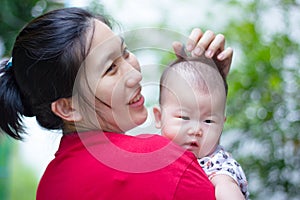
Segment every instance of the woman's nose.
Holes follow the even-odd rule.
[[[140,83],[142,79],[142,75],[140,71],[139,71],[133,67],[131,67],[131,70],[127,73],[126,78],[126,86],[129,87],[133,87]]]

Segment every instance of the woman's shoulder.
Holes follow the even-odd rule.
[[[162,149],[166,149],[176,151],[184,152],[185,151],[181,147],[174,143],[170,140],[160,135],[156,134],[149,134],[145,133],[137,135],[116,134],[108,133],[111,141],[117,145],[129,151],[146,152],[156,151]]]

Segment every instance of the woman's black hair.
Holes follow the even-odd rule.
[[[94,29],[94,19],[97,19],[110,26],[110,24],[104,16],[98,15],[96,16],[85,10],[80,8],[65,8],[51,11],[31,21],[18,35],[15,42],[12,54],[12,66],[9,68],[5,67],[7,61],[2,63],[0,69],[0,128],[10,136],[16,139],[22,139],[20,133],[24,132],[22,124],[22,117],[26,116],[30,117],[35,115],[39,124],[43,127],[49,129],[63,129],[63,120],[51,111],[51,103],[60,98],[67,98],[72,96],[73,88],[77,73],[80,67],[88,53],[89,49],[87,38],[87,32]]]

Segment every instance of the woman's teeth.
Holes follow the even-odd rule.
[[[139,101],[141,97],[141,94],[138,94],[135,98],[130,101],[129,104],[132,104]]]

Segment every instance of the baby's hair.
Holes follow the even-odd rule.
[[[51,111],[51,103],[60,98],[68,98],[72,96],[75,79],[81,65],[89,52],[90,46],[87,35],[88,31],[94,32],[94,19],[97,19],[110,26],[109,21],[101,15],[94,15],[84,9],[76,8],[66,8],[52,11],[51,11],[33,20],[23,28],[16,38],[12,53],[12,63],[11,67],[7,68],[7,61],[1,63],[0,72],[0,129],[13,138],[18,139],[22,139],[20,133],[24,133],[24,129],[22,125],[22,117],[26,116],[30,117],[35,116],[39,124],[43,127],[49,129],[63,129],[63,120]]]
[[[161,77],[160,82],[160,90],[159,103],[163,102],[162,101],[162,97],[161,93],[165,87],[165,83],[168,73],[172,70],[176,71],[181,77],[185,78],[192,88],[195,88],[200,91],[209,93],[209,89],[206,81],[213,78],[218,80],[218,78],[222,79],[222,84],[224,87],[226,97],[228,92],[228,87],[226,77],[223,72],[223,71],[218,68],[212,59],[206,58],[204,55],[199,57],[181,57],[172,62],[164,71]],[[212,69],[218,73],[212,74]],[[215,86],[220,88],[220,84]],[[206,74],[211,77],[207,77]]]

